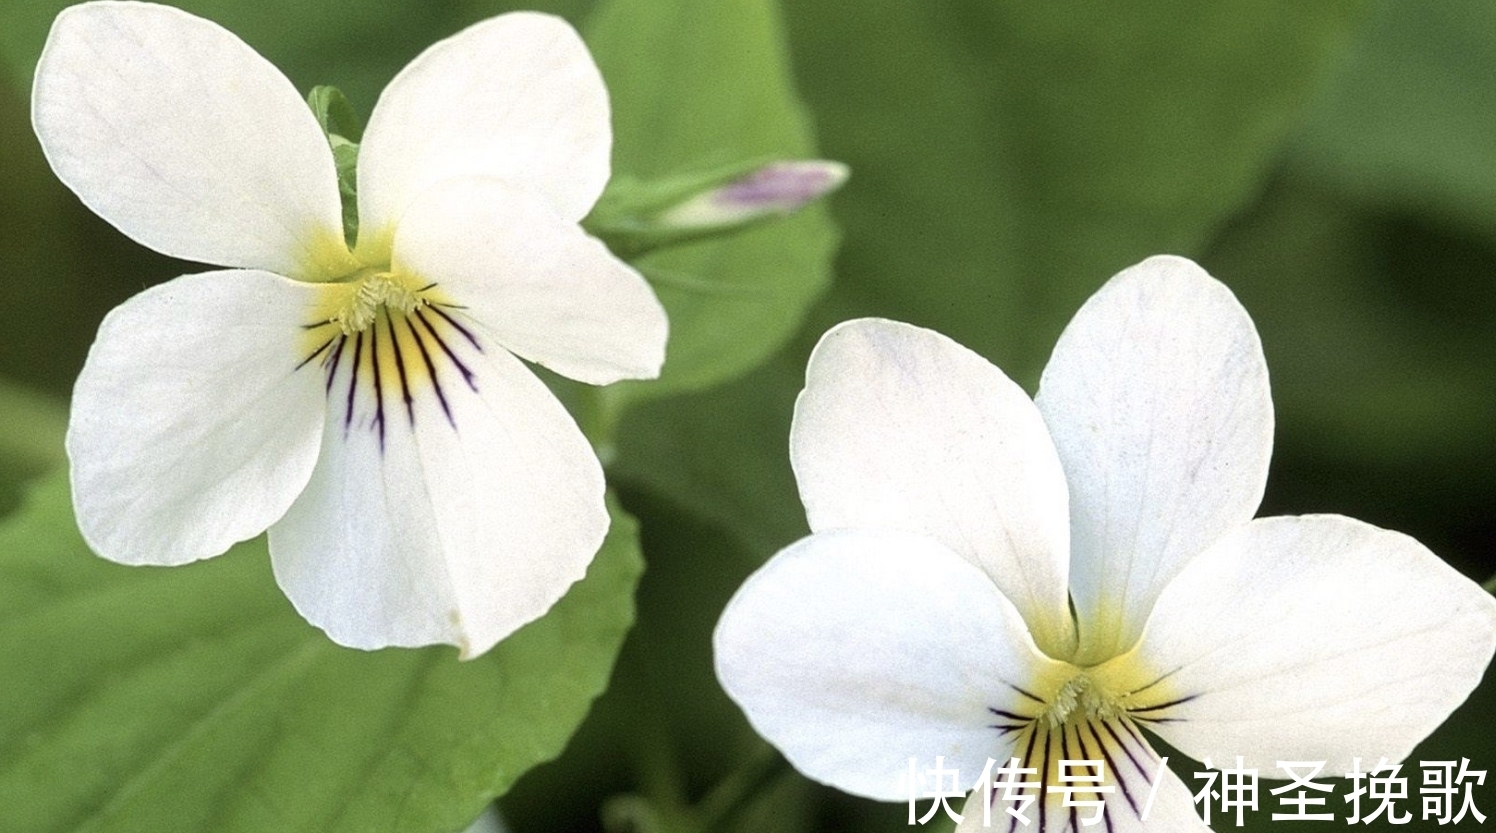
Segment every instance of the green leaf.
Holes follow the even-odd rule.
[[[130,568],[107,563],[90,554],[73,527],[64,477],[40,485],[26,509],[0,528],[0,659],[8,681],[0,693],[0,830],[33,833],[52,831],[316,831],[449,831],[461,828],[527,769],[558,754],[604,686],[633,615],[632,594],[641,569],[634,521],[610,501],[614,526],[589,572],[546,617],[527,626],[480,659],[462,663],[451,648],[363,652],[336,647],[297,616],[275,586],[262,540],[248,543],[217,559],[181,568]]]
[[[707,4],[691,0],[610,0],[600,3],[583,31],[609,87],[614,123],[616,174],[647,180],[766,158],[815,158],[815,148],[807,116],[793,90],[777,6],[772,0],[732,0]],[[659,381],[618,387],[608,395],[626,399],[704,387],[741,373],[759,363],[794,332],[809,305],[826,286],[837,236],[823,208],[813,206],[800,214],[734,235],[650,254],[637,262],[669,312],[671,332],[666,365]]]

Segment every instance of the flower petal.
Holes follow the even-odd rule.
[[[810,357],[805,388],[797,401],[791,435],[791,459],[812,531],[840,528],[900,529],[932,536],[983,570],[1024,616],[1041,647],[1054,656],[1066,656],[1074,643],[1067,596],[1068,521],[1064,475],[1042,420],[1026,394],[988,361],[936,332],[877,318],[845,322],[826,333]]]
[[[1271,449],[1273,420],[1265,362],[1253,323],[1228,289],[1191,262],[1177,257],[1154,257],[1117,275],[1083,306],[1062,335],[1045,370],[1036,402],[1054,439],[1069,485],[1072,540],[1071,585],[1081,629],[1081,661],[1100,661],[1134,644],[1156,596],[1185,563],[1229,529],[1250,520],[1261,500]]]
[[[321,383],[314,375],[296,372],[302,326],[313,300],[312,288],[267,273],[235,270],[185,276],[151,288],[129,299],[105,318],[75,386],[66,443],[70,460],[74,503],[80,529],[91,547],[106,558],[128,564],[177,564],[218,555],[237,542],[257,535],[281,516],[309,480],[318,452],[323,409]]]
[[[1006,720],[993,711],[1025,708],[1017,689],[1052,662],[1036,651],[1016,610],[978,569],[931,538],[897,531],[840,531],[816,533],[783,550],[746,581],[726,607],[714,636],[717,675],[727,693],[743,708],[751,724],[805,775],[854,794],[882,800],[907,799],[909,758],[931,765],[936,755],[975,778],[988,758],[1008,755],[1011,734],[994,725]]]
[[[1277,759],[1328,761],[1331,774],[1347,772],[1352,758],[1401,760],[1460,704],[1479,682],[1496,648],[1496,600],[1411,538],[1338,515],[1260,519],[1228,535],[1184,569],[1160,597],[1139,652],[1166,679],[1145,696],[1175,705],[1133,714],[1151,720],[1160,736],[1194,758],[1228,762],[1245,755],[1247,765],[1271,769]]]
[[[411,202],[432,184],[456,176],[498,176],[546,201],[563,219],[574,223],[582,218],[597,200],[610,174],[611,131],[607,92],[594,62],[577,33],[559,17],[520,11],[488,19],[428,48],[393,79],[376,104],[363,138],[358,169],[361,237],[388,234]]]
[[[428,315],[382,315],[367,331],[344,338],[326,369],[330,406],[321,458],[304,494],[270,531],[271,556],[278,583],[304,617],[341,644],[364,649],[444,643],[459,645],[464,658],[477,656],[526,623],[543,615],[585,572],[609,528],[601,468],[589,444],[559,402],[533,374],[508,353],[482,342],[452,313]]]
[[[306,273],[343,248],[340,204],[332,153],[310,110],[287,79],[245,43],[216,24],[165,5],[99,2],[73,6],[58,14],[38,65],[32,100],[33,123],[45,153],[58,177],[90,208],[137,242],[171,256],[220,265],[263,269],[295,277]]]
[[[986,792],[978,788],[968,796],[956,833],[991,830],[1013,833],[1079,833],[1087,829],[1111,833],[1143,833],[1196,831],[1209,833],[1210,829],[1195,811],[1190,791],[1181,779],[1166,767],[1161,768],[1156,752],[1146,744],[1130,758],[1127,751],[1133,748],[1129,738],[1127,749],[1110,745],[1104,753],[1093,747],[1074,752],[1074,760],[1102,760],[1105,771],[1105,786],[1112,786],[1112,792],[1099,794],[1078,791],[1070,795],[1077,802],[1101,800],[1106,818],[1088,827],[1084,821],[1095,811],[1088,807],[1065,807],[1065,791],[1048,792],[1048,786],[1065,787],[1064,783],[1050,783],[1045,786],[1047,805],[1041,821],[1037,802],[1022,813],[1028,820],[1026,825],[1007,811],[1017,809],[1016,803],[1003,800],[1003,787]],[[1108,760],[1118,761],[1123,775],[1118,778]],[[1020,790],[1014,795],[1035,795],[1034,789]],[[984,814],[983,802],[990,802],[990,809]],[[1037,775],[1026,775],[1027,780],[1037,780]],[[1161,776],[1161,780],[1155,789],[1153,781]]]
[[[399,226],[393,247],[393,266],[435,283],[505,348],[571,378],[594,384],[607,384],[622,378],[656,378],[663,363],[668,324],[664,309],[643,277],[610,253],[604,245],[558,215],[544,202],[493,178],[461,178],[433,187],[414,203]]]

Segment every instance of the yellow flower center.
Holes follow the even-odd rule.
[[[1070,722],[1073,718],[1078,722],[1093,719],[1111,720],[1121,716],[1125,711],[1118,698],[1095,682],[1084,670],[1078,672],[1062,685],[1040,717],[1053,729]]]
[[[1143,726],[1173,721],[1169,710],[1193,698],[1181,695],[1170,683],[1168,673],[1158,673],[1144,665],[1132,651],[1098,665],[1082,667],[1069,662],[1049,660],[1026,688],[1012,687],[1016,696],[1009,708],[989,708],[995,720],[992,726],[1011,750],[1019,768],[1033,771],[1022,777],[1033,785],[1017,792],[1033,799],[1028,818],[1040,820],[1044,830],[1061,818],[1074,825],[1100,811],[1138,819],[1148,801],[1163,765],[1141,732]],[[1016,807],[999,789],[987,795],[989,816],[1006,818],[1003,811]],[[997,762],[1007,767],[1008,758]]]
[[[337,300],[337,309],[327,318],[331,322],[337,324],[345,335],[353,335],[367,329],[376,319],[382,307],[406,316],[431,302],[423,295],[431,286],[420,286],[411,278],[388,271],[368,269],[362,271],[361,276],[350,282],[331,285],[328,289],[329,298]]]
[[[296,370],[318,365],[324,373],[329,404],[340,413],[345,435],[357,428],[368,428],[376,434],[381,450],[398,416],[412,429],[427,403],[437,405],[437,419],[457,428],[458,418],[453,397],[461,387],[477,391],[473,363],[484,348],[463,307],[444,295],[435,284],[413,274],[393,269],[386,262],[361,266],[335,279],[317,284],[316,296],[302,330],[302,360]]]

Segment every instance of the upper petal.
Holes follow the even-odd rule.
[[[1035,649],[1016,610],[977,568],[929,537],[900,531],[843,531],[819,532],[783,550],[746,581],[726,607],[714,635],[716,674],[730,697],[742,707],[752,725],[805,775],[854,794],[881,800],[907,800],[909,758],[929,766],[937,755],[975,779],[988,757],[1007,757],[1012,737],[998,726],[1006,720],[996,713],[1025,707],[1018,691],[1054,663]]]
[[[607,92],[594,62],[577,33],[562,19],[533,12],[515,12],[483,21],[425,50],[391,81],[372,112],[360,151],[358,171],[361,238],[389,233],[414,198],[432,184],[454,176],[497,176],[537,194],[568,222],[580,221],[600,195],[610,173],[611,131]]]
[[[407,316],[382,314],[369,329],[352,336],[335,336],[324,371],[330,400],[320,461],[303,495],[270,531],[271,556],[277,581],[302,615],[340,644],[367,649],[445,643],[459,645],[465,658],[477,656],[526,623],[543,615],[585,573],[609,526],[601,466],[580,430],[545,386],[514,357],[482,339],[455,311],[426,307]]]
[[[626,378],[655,378],[664,360],[668,323],[664,309],[641,274],[613,256],[604,245],[558,214],[543,200],[492,178],[459,178],[431,188],[414,202],[397,229],[392,257],[395,269],[422,276],[455,300],[505,348],[568,377],[593,384],[605,384]]]
[[[220,554],[233,544],[259,534],[283,514],[308,481],[318,453],[323,404],[320,378],[298,371],[302,330],[312,299],[312,288],[264,272],[226,271],[185,276],[147,290],[126,301],[105,318],[75,386],[67,436],[75,510],[82,534],[96,552],[112,560],[133,564],[177,564]]]
[[[808,362],[806,387],[797,400],[791,434],[791,460],[812,531],[839,528],[900,529],[932,536],[983,570],[1026,619],[1039,645],[1054,656],[1067,656],[1074,643],[1066,590],[1068,523],[1064,475],[1040,415],[1024,392],[988,361],[934,331],[881,319],[862,319],[838,325],[823,336]]]
[[[1161,737],[1193,757],[1229,761],[1244,755],[1248,765],[1272,769],[1276,760],[1328,761],[1328,773],[1347,772],[1353,758],[1401,760],[1477,686],[1496,648],[1496,600],[1408,536],[1339,516],[1262,518],[1230,534],[1186,567],[1160,596],[1140,648],[1144,660],[1167,675],[1156,697],[1176,704],[1147,713]]]
[[[1071,584],[1080,625],[1082,660],[1100,661],[1135,642],[1156,596],[1185,563],[1228,530],[1251,519],[1262,497],[1271,449],[1273,421],[1266,366],[1254,325],[1229,290],[1187,259],[1156,256],[1115,276],[1084,305],[1063,333],[1044,372],[1036,402],[1053,437],[1069,486],[1072,543]]]
[[[32,99],[33,124],[46,156],[58,177],[90,208],[137,242],[171,256],[215,264],[263,269],[294,277],[309,273],[342,249],[341,212],[333,158],[315,118],[289,81],[254,50],[222,27],[172,7],[145,3],[97,2],[70,7],[57,16],[38,65]]]

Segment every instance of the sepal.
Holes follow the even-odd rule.
[[[333,86],[319,85],[311,90],[306,100],[328,140],[336,167],[345,241],[350,249],[356,244],[358,228],[357,183],[357,161],[363,125],[355,110],[342,91]]]

